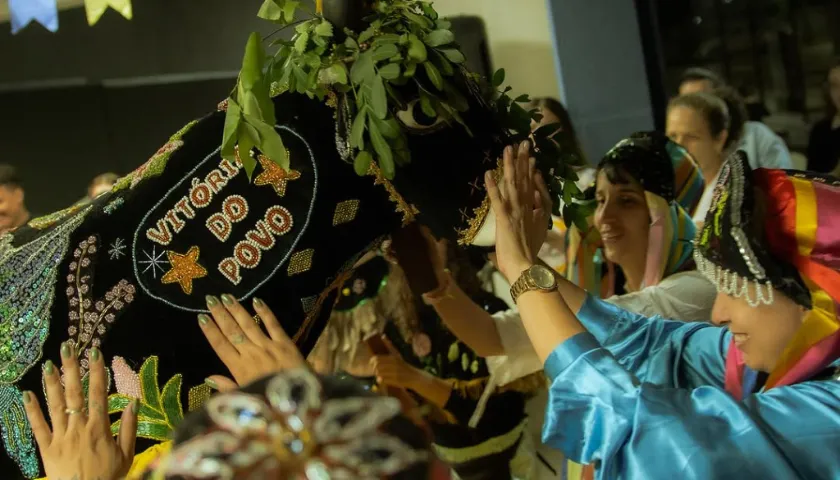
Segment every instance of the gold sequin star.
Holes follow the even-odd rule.
[[[186,254],[182,255],[172,251],[167,251],[168,257],[172,269],[161,277],[161,282],[164,284],[179,283],[184,293],[190,295],[193,290],[193,280],[207,276],[207,270],[197,262],[200,254],[200,249],[196,246],[192,246]]]
[[[258,175],[253,183],[257,186],[271,185],[277,194],[281,197],[285,196],[288,181],[298,180],[301,176],[300,172],[290,169],[287,171],[282,168],[265,155],[259,155],[258,160],[264,171]]]

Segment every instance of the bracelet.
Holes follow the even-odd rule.
[[[435,290],[422,294],[422,299],[426,305],[433,306],[443,300],[455,298],[450,292],[450,288],[452,284],[452,280],[450,275],[450,271],[448,268],[443,270],[446,275],[443,282]]]

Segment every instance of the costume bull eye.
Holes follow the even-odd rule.
[[[417,134],[425,134],[434,132],[439,130],[447,125],[447,120],[441,116],[431,117],[424,113],[420,99],[409,102],[406,108],[397,112],[395,117],[411,132]]]

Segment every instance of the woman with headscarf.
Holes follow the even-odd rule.
[[[840,454],[836,449],[840,436],[840,346],[838,245],[834,221],[840,200],[840,180],[781,170],[751,170],[742,151],[730,158],[721,173],[703,229],[698,233],[695,257],[700,270],[718,289],[712,317],[715,324],[674,322],[629,312],[591,296],[537,264],[535,253],[548,216],[548,194],[540,174],[529,173],[527,148],[521,150],[516,161],[511,150],[505,155],[504,197],[490,174],[486,178],[497,222],[497,252],[500,269],[510,281],[529,337],[552,382],[543,439],[576,461],[596,464],[598,478],[673,478],[675,474],[688,478],[833,478],[840,467]]]

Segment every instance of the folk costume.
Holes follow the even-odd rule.
[[[485,171],[496,168],[503,147],[529,134],[530,114],[499,91],[486,96],[474,76],[461,67],[464,59],[445,22],[426,2],[354,1],[318,1],[319,13],[297,24],[292,41],[276,44],[278,64],[265,65],[259,34],[252,35],[235,92],[216,112],[186,125],[141,167],[118,182],[111,193],[37,220],[0,239],[0,412],[0,424],[6,455],[0,455],[0,476],[36,478],[41,472],[36,448],[22,405],[21,390],[41,391],[40,361],[58,361],[59,344],[71,340],[83,359],[92,346],[103,349],[112,381],[108,408],[116,415],[138,396],[141,403],[138,451],[170,437],[187,412],[199,409],[211,394],[203,379],[226,371],[198,328],[197,315],[208,311],[204,296],[228,293],[247,305],[258,296],[280,317],[285,329],[306,356],[324,328],[341,285],[361,256],[398,228],[421,218],[437,236],[471,244],[480,236],[490,204],[482,183]],[[259,16],[284,26],[294,22],[295,1],[282,10],[268,0]]]
[[[773,305],[776,289],[809,311],[772,372],[762,373],[746,368],[728,330],[703,323],[681,323],[633,313],[590,296],[577,315],[589,332],[577,335],[559,345],[544,364],[552,383],[543,440],[562,450],[573,460],[597,465],[597,478],[770,478],[833,479],[840,468],[840,457],[834,447],[840,439],[840,340],[837,304],[839,298],[840,272],[837,268],[838,248],[834,223],[840,203],[840,180],[800,172],[762,169],[751,171],[745,155],[739,151],[724,164],[711,208],[696,239],[695,257],[699,270],[715,284],[720,293],[742,298],[753,305]]]

